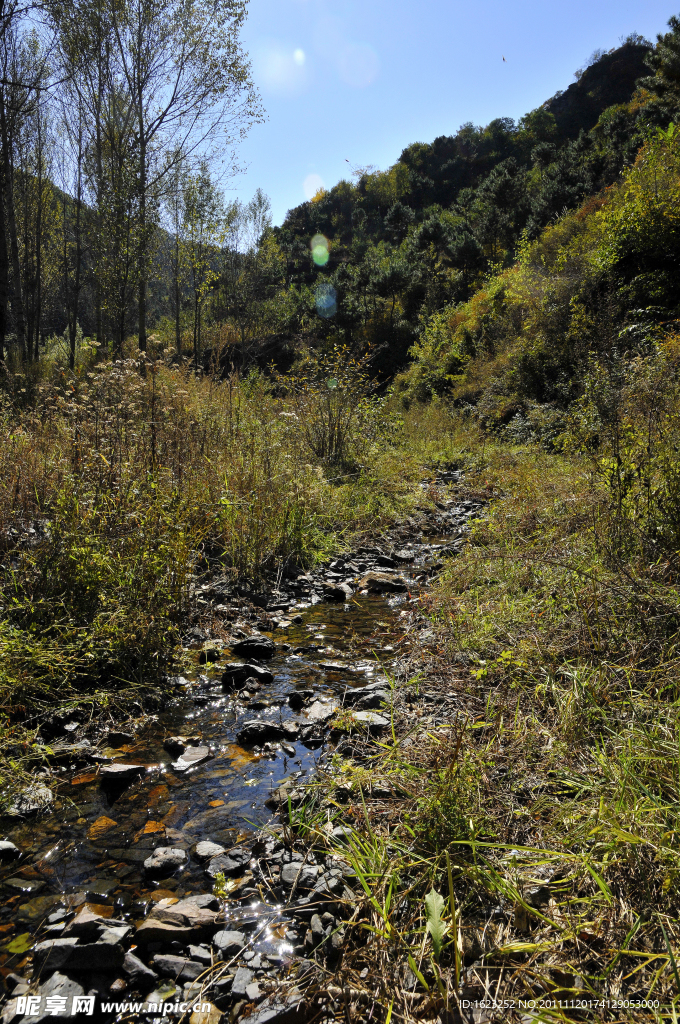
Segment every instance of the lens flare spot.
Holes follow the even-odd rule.
[[[318,266],[325,266],[329,259],[329,251],[330,245],[328,240],[323,234],[316,234],[311,240],[310,247],[314,263]]]
[[[341,78],[347,84],[356,88],[364,88],[371,84],[376,79],[379,72],[379,59],[375,50],[369,45],[365,43],[350,43],[344,47],[340,53],[338,65]]]
[[[293,59],[296,64],[300,66],[304,65],[306,58],[305,52],[300,48],[299,48],[294,51],[293,55]]]
[[[321,282],[317,287],[315,291],[315,302],[317,311],[320,316],[324,318],[329,318],[335,315],[337,311],[337,294],[335,290],[329,282]]]
[[[312,173],[305,178],[303,184],[303,189],[306,199],[311,201],[318,192],[324,188],[324,184],[320,175]]]

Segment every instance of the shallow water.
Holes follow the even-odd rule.
[[[116,762],[145,765],[143,773],[129,785],[105,786],[94,765],[66,773],[52,810],[35,821],[0,820],[1,834],[33,857],[19,866],[2,868],[4,905],[0,911],[0,968],[18,970],[22,965],[21,953],[1,950],[18,932],[30,931],[43,918],[48,904],[68,901],[68,894],[85,893],[90,903],[111,908],[107,913],[140,918],[151,900],[211,891],[204,865],[191,854],[195,842],[208,839],[230,848],[274,817],[264,801],[283,779],[308,777],[328,751],[328,744],[311,747],[300,741],[283,741],[296,749],[289,754],[276,743],[270,751],[241,747],[235,737],[243,722],[252,719],[305,722],[305,709],[294,713],[287,701],[290,691],[312,687],[315,700],[340,702],[345,688],[383,679],[394,655],[390,643],[401,610],[409,605],[409,594],[388,596],[355,595],[346,604],[326,603],[290,608],[287,614],[301,614],[302,622],[268,633],[278,646],[276,656],[266,663],[274,676],[247,705],[221,687],[222,662],[201,667],[195,650],[195,669],[179,694],[124,747],[102,751]],[[154,882],[144,877],[143,863],[155,846],[184,847],[189,857],[186,868],[170,879]],[[163,744],[166,737],[175,735],[187,736],[192,744],[210,747],[211,759],[180,773]],[[244,912],[260,923],[259,948],[286,954],[271,908],[255,903],[246,911],[233,910],[233,922]],[[427,543],[413,546],[417,561],[400,569],[407,582],[434,561],[441,538],[427,537]]]

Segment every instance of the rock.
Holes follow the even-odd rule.
[[[3,880],[3,885],[17,890],[22,893],[27,893],[29,894],[39,892],[45,885],[45,881],[29,880],[22,878],[11,877]]]
[[[264,720],[251,720],[244,723],[237,734],[238,743],[249,744],[261,743],[267,740],[278,739],[284,735],[284,731],[282,727],[276,723]]]
[[[129,732],[113,730],[108,732],[106,737],[105,744],[110,747],[116,749],[127,744],[133,743],[135,739],[135,735]]]
[[[389,720],[373,711],[360,711],[353,714],[354,719],[358,722],[367,727],[368,731],[378,731],[389,726]]]
[[[205,972],[205,964],[194,962],[184,957],[168,954],[156,954],[152,960],[153,966],[161,976],[169,977],[180,983],[193,981]]]
[[[61,899],[60,895],[49,895],[36,897],[21,905],[16,912],[15,920],[19,923],[34,926],[38,924]]]
[[[175,870],[186,862],[187,858],[186,852],[181,849],[169,847],[158,847],[151,856],[144,860],[144,870],[149,877],[162,877],[172,874]]]
[[[212,962],[212,956],[209,948],[206,946],[189,945],[188,949],[190,960],[209,966]]]
[[[263,684],[270,683],[273,679],[273,674],[268,670],[260,666],[249,664],[231,663],[226,666],[222,676],[222,682],[225,687],[232,688],[238,688],[238,686],[245,683],[248,678],[253,677]]]
[[[287,886],[291,886],[297,882],[296,889],[308,888],[312,888],[318,877],[319,873],[319,868],[314,865],[302,864],[299,862],[290,862],[282,866],[281,875],[281,883]]]
[[[241,1018],[239,1024],[298,1024],[304,1017],[297,1005],[297,1001],[293,1003],[284,1003],[277,999],[276,1001],[261,1007],[253,1014],[245,1018]]]
[[[224,930],[216,933],[213,937],[213,947],[218,955],[224,959],[230,958],[241,951],[246,946],[246,939],[244,934],[238,931],[232,930]]]
[[[77,937],[50,939],[36,944],[33,949],[34,964],[43,972],[64,969],[77,971],[82,970],[107,972],[118,970],[123,964],[125,952],[117,936],[110,936],[116,941],[110,941],[105,937],[99,941],[80,944]]]
[[[44,785],[37,783],[28,786],[20,792],[5,813],[12,817],[21,817],[30,815],[46,809],[53,803],[53,795],[50,789]]]
[[[165,739],[163,745],[164,749],[174,756],[177,756],[183,753],[187,746],[187,741],[186,737],[180,736],[172,736]]]
[[[225,853],[211,859],[206,869],[207,876],[214,878],[220,872],[227,875],[242,872],[248,865],[251,858],[251,854],[250,850],[244,847],[235,847]]]
[[[274,656],[276,652],[276,646],[272,640],[267,637],[260,635],[253,635],[231,646],[231,650],[236,654],[247,659],[251,658],[268,660]]]
[[[246,997],[246,988],[252,983],[254,976],[253,971],[243,967],[239,967],[236,972],[232,985],[232,996],[237,999]]]
[[[124,921],[105,917],[93,911],[87,903],[78,910],[75,917],[66,925],[65,934],[81,938],[99,935],[102,929],[117,928],[124,928],[130,931],[130,926]]]
[[[12,841],[4,840],[6,841],[0,841],[0,862],[6,863],[21,856],[21,852]]]
[[[100,775],[102,784],[111,783],[125,783],[131,781],[135,778],[144,773],[146,769],[146,765],[134,765],[117,762],[112,764],[103,765],[100,770]]]
[[[222,854],[225,853],[225,848],[222,846],[216,843],[204,840],[196,844],[195,851],[195,856],[201,860],[209,860]]]
[[[374,683],[363,687],[347,688],[343,695],[343,704],[364,710],[380,708],[384,704],[389,703],[390,699],[389,691],[383,688],[383,684],[378,683]]]
[[[30,1021],[35,1024],[39,1021],[49,1021],[54,1020],[54,1015],[48,1014],[46,1000],[49,998],[66,999],[67,1010],[71,1012],[74,998],[85,996],[85,991],[79,982],[57,971],[41,985],[39,991],[42,1012],[36,1016],[24,1016],[23,1021]]]
[[[257,982],[254,981],[245,987],[245,995],[248,1001],[248,1002],[257,1003],[263,999],[264,993],[261,991]]]
[[[218,662],[223,651],[218,647],[206,647],[199,653],[199,663],[202,664]]]
[[[286,743],[282,743],[281,748],[289,757],[294,757],[296,753],[296,749],[293,745]]]
[[[131,952],[126,952],[122,967],[123,972],[130,981],[136,986],[141,984],[145,985],[154,984],[158,977],[156,973],[148,967]]]
[[[192,940],[203,937],[204,931],[184,925],[166,922],[154,919],[147,919],[140,924],[135,934],[135,942],[141,946],[155,945],[155,948],[168,946],[177,941],[183,946]]]
[[[372,592],[380,593],[391,592],[405,592],[409,589],[406,581],[401,577],[384,573],[380,573],[368,572],[358,583],[359,589],[366,589]]]
[[[178,760],[173,763],[172,767],[177,771],[185,771],[192,767],[209,760],[212,756],[210,749],[205,746],[197,746],[195,747],[187,747],[181,755]]]
[[[190,1001],[194,1004],[196,1002],[200,1002],[200,1008],[192,1012],[189,1020],[189,1024],[220,1024],[226,1018],[222,1011],[215,1005],[207,1001],[198,999],[198,993],[196,993]]]
[[[306,702],[314,697],[314,691],[311,689],[303,689],[301,690],[293,690],[288,696],[288,702],[290,707],[294,710],[300,710]]]
[[[343,602],[347,600],[347,593],[341,586],[331,585],[325,585],[323,588],[323,596],[326,601]]]
[[[205,910],[217,912],[221,909],[221,903],[219,899],[211,893],[205,893],[187,897],[182,904],[192,905]]]
[[[305,711],[306,718],[308,723],[322,723],[327,721],[334,715],[337,710],[337,705],[330,703],[326,703],[319,701],[315,701]]]
[[[264,802],[267,807],[276,810],[287,805],[290,798],[291,806],[296,807],[304,800],[304,791],[293,787],[291,783],[284,783],[270,794]]]

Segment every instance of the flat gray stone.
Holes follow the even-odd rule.
[[[244,871],[248,866],[252,855],[249,849],[242,847],[236,847],[211,859],[206,869],[208,876],[214,879],[218,873],[223,873],[226,875],[234,874]]]
[[[153,966],[161,976],[171,978],[178,982],[184,983],[193,981],[206,970],[205,965],[201,963],[192,961],[188,958],[170,954],[156,954],[152,960]]]
[[[213,937],[213,947],[218,954],[223,958],[228,958],[240,952],[246,946],[246,939],[244,934],[238,931],[225,929],[216,933]]]
[[[130,980],[134,984],[140,983],[149,984],[153,984],[158,980],[158,975],[140,960],[132,952],[126,952],[122,967],[122,971]]]
[[[147,875],[151,877],[160,877],[170,875],[178,868],[186,863],[187,857],[186,853],[183,849],[168,847],[158,847],[144,862],[144,869]]]
[[[210,749],[206,746],[198,746],[194,747],[187,747],[177,760],[171,766],[177,771],[184,771],[208,760],[212,757]]]
[[[239,967],[234,978],[231,991],[234,998],[246,998],[246,988],[252,983],[254,976],[253,971],[243,967]]]
[[[308,723],[320,723],[325,722],[331,718],[337,710],[337,705],[330,703],[327,704],[320,701],[314,701],[310,706],[305,709],[305,715]]]
[[[368,727],[369,731],[373,729],[378,731],[389,726],[389,720],[373,711],[357,711],[354,715],[355,720]]]
[[[225,853],[225,848],[219,844],[209,841],[204,840],[196,844],[195,851],[196,857],[202,860],[209,860],[224,853]]]
[[[282,866],[281,873],[281,881],[283,885],[292,886],[297,881],[297,888],[311,888],[317,880],[319,874],[319,870],[318,866],[312,865],[303,865],[299,862],[290,862]]]

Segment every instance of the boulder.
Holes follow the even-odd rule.
[[[328,721],[334,715],[337,710],[337,705],[330,703],[325,703],[320,701],[314,701],[305,711],[306,718],[308,723],[322,723]]]
[[[163,748],[175,757],[183,753],[188,744],[186,737],[182,736],[171,736],[164,739]]]
[[[0,841],[0,862],[4,863],[9,862],[16,858],[20,857],[21,852],[15,844],[7,840]]]

